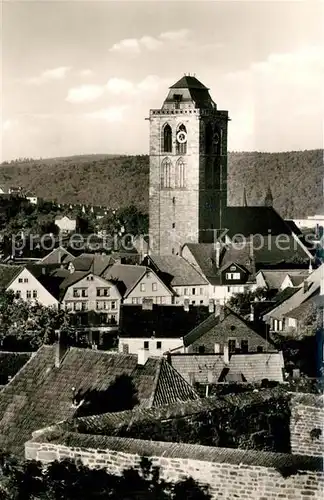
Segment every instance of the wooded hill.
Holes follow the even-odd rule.
[[[135,156],[89,155],[39,160],[17,160],[13,162],[0,164],[0,186],[20,186],[45,199],[65,203],[79,203],[101,205],[116,208],[135,205],[142,210],[148,210],[148,184],[149,162],[147,155]],[[308,150],[279,153],[239,152],[229,153],[229,163],[228,204],[241,206],[243,198],[243,189],[246,188],[248,205],[262,205],[269,184],[274,200],[274,206],[282,216],[299,218],[317,213],[323,209],[322,182],[324,176],[323,161],[323,150]]]

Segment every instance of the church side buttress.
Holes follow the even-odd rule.
[[[227,135],[228,111],[219,111],[209,95],[209,90],[193,76],[185,76],[171,87],[161,109],[150,109],[150,188],[149,192],[150,246],[152,251],[163,255],[177,254],[185,243],[212,242],[215,236],[215,230],[222,229],[222,216],[227,203]]]

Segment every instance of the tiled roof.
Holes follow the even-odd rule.
[[[310,299],[283,315],[286,317],[293,318],[299,320],[300,320],[307,317],[307,316],[312,310],[315,304],[315,302],[311,299]]]
[[[265,379],[274,380],[279,382],[283,382],[283,377],[284,361],[282,352],[276,353],[264,353],[242,354],[233,354],[230,359],[229,368],[229,373],[243,374],[244,377],[247,382],[253,382]]]
[[[264,340],[245,320],[229,308],[224,306],[224,315],[221,319],[220,315],[216,315],[213,313],[201,323],[198,325],[186,335],[183,340],[185,348],[187,347],[207,333],[212,330],[217,334],[217,328],[225,322],[226,324],[229,322],[228,328],[230,327],[230,321],[232,317],[239,321],[241,325],[245,328],[247,338],[251,338],[252,335],[260,340],[260,345],[263,345]],[[273,343],[268,343],[270,348],[274,349]],[[231,332],[229,328],[228,331],[228,335],[231,336]],[[224,335],[223,328],[221,334],[222,338]]]
[[[83,253],[72,261],[73,267],[74,265],[75,270],[80,271],[91,271],[96,275],[101,276],[106,269],[111,265],[112,261],[109,255],[94,254],[88,253]]]
[[[121,289],[124,288],[124,295],[126,296],[133,288],[140,279],[145,275],[148,270],[148,268],[144,266],[135,265],[119,264],[113,264],[111,267],[107,268],[105,272],[103,273],[103,277],[114,282],[119,283],[122,285]]]
[[[266,321],[272,318],[277,319],[281,319],[285,316],[291,311],[298,307],[312,297],[314,297],[319,294],[320,286],[321,285],[317,282],[313,283],[309,283],[309,288],[305,292],[303,286],[297,289],[296,293],[295,293],[286,300],[282,302],[278,305],[276,305],[265,314],[264,313],[263,320]]]
[[[120,311],[120,336],[125,337],[150,337],[153,335],[156,337],[172,337],[179,338],[185,335],[196,326],[206,319],[210,314],[207,306],[189,306],[189,311],[185,311],[183,307],[172,305],[161,305],[153,304],[152,310],[143,309],[142,306],[127,304],[122,304]]]
[[[23,266],[9,265],[0,264],[0,289],[5,289],[15,277],[23,268]]]
[[[246,269],[249,274],[249,280],[254,279],[254,275],[253,262],[250,255],[251,242],[247,240],[241,243],[239,248],[231,243],[222,246],[220,257],[220,267],[216,268],[214,244],[210,243],[191,243],[184,245],[189,249],[202,273],[212,285],[217,285],[221,284],[221,271],[233,262]],[[301,245],[297,243],[293,236],[286,236],[284,251],[282,246],[276,244],[276,235],[266,238],[256,235],[253,238],[253,256],[256,272],[264,266],[292,265],[297,257],[309,262],[309,257]]]
[[[44,257],[39,261],[39,264],[65,264],[72,261],[74,257],[71,253],[64,248],[63,247],[59,247],[57,248],[56,248]]]
[[[63,281],[62,281],[60,285],[61,293],[66,292],[67,288],[76,283],[82,279],[90,273],[87,271],[75,271],[72,273],[68,272],[70,271],[65,271],[65,277]]]
[[[283,381],[283,376],[284,360],[281,352],[277,353],[264,353],[236,354],[230,355],[229,364],[225,364],[223,355],[217,354],[171,354],[170,361],[172,365],[188,382],[211,383],[223,382],[226,375],[226,381],[230,381],[228,375],[232,378],[235,376],[236,381],[259,382],[265,378],[281,382]],[[241,375],[245,376],[242,379]]]
[[[118,354],[95,350],[87,349],[70,348],[66,353],[59,367],[55,368],[55,346],[42,346],[0,393],[0,448],[16,453],[22,454],[24,442],[30,438],[33,431],[72,417],[77,411],[72,404],[74,387],[76,394],[81,396],[90,391],[106,391],[118,375],[127,375],[131,377],[137,390],[137,397],[140,403],[147,407],[164,403],[198,398],[198,396],[190,385],[186,383],[174,369],[169,370],[162,365],[167,362],[162,358],[149,359],[144,366],[138,366],[136,355]]]
[[[205,285],[209,283],[206,280],[191,264],[182,257],[174,255],[166,256],[162,256],[153,254],[149,256],[149,259],[155,267],[157,271],[160,271],[168,276],[165,277],[171,286],[180,286]]]

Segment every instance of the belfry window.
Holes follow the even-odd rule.
[[[207,154],[211,154],[213,149],[213,137],[214,133],[212,124],[210,123],[211,122],[207,123],[205,130],[205,153]]]
[[[170,160],[169,158],[165,158],[162,162],[161,167],[161,187],[164,188],[170,188],[171,186],[171,169],[172,165]]]
[[[184,158],[179,158],[179,159],[176,164],[175,175],[175,187],[180,188],[186,187],[185,186],[185,163],[183,159]]]
[[[176,140],[177,138],[176,147],[176,153],[179,154],[186,154],[187,152],[187,132],[186,128],[182,123],[177,129]]]
[[[165,152],[172,152],[172,130],[170,125],[168,124],[167,124],[163,127],[162,136],[162,151]]]

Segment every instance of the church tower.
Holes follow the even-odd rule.
[[[151,250],[162,255],[177,254],[183,244],[213,241],[215,230],[222,228],[222,219],[227,202],[227,137],[228,111],[218,111],[206,87],[193,76],[185,76],[169,88],[169,92],[161,108],[150,110],[150,189],[149,194],[150,242]]]

